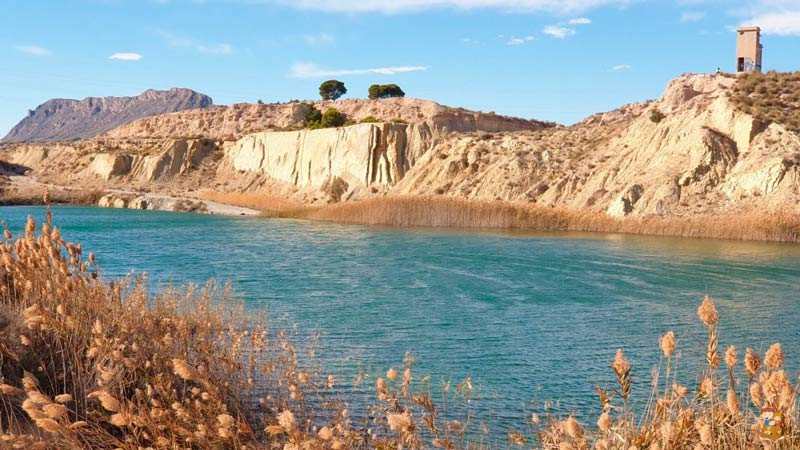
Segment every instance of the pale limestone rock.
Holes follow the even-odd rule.
[[[129,155],[124,155],[104,153],[96,155],[89,168],[93,172],[102,179],[107,181],[111,179],[112,176],[120,176],[125,175],[130,171],[132,159]]]
[[[351,186],[392,185],[403,176],[410,166],[408,159],[409,147],[406,133],[407,125],[379,123],[355,125],[348,127],[301,131],[256,133],[245,137],[225,149],[227,162],[234,171],[259,173],[281,182],[298,186],[322,187],[329,179],[340,177]],[[411,153],[417,155],[423,153],[424,149],[414,149]],[[423,140],[419,138],[418,143],[425,145]]]

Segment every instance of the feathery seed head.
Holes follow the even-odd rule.
[[[784,355],[782,349],[781,343],[775,343],[768,349],[765,355],[764,359],[764,363],[769,369],[774,370],[779,369],[783,365],[784,361]]]
[[[697,311],[698,316],[706,325],[711,326],[715,325],[718,321],[718,315],[713,301],[710,296],[706,295],[703,300]]]
[[[666,358],[670,358],[675,350],[676,346],[675,336],[673,331],[670,331],[660,338],[660,346],[663,353]]]

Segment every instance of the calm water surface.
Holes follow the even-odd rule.
[[[560,409],[590,416],[598,411],[593,385],[610,385],[613,379],[609,364],[617,347],[623,347],[632,362],[640,393],[647,390],[650,370],[658,363],[658,337],[670,328],[680,335],[684,366],[703,359],[698,342],[704,335],[694,312],[705,291],[715,297],[721,318],[721,348],[730,344],[764,350],[774,341],[783,341],[792,371],[800,366],[800,246],[606,235],[468,233],[457,231],[406,230],[246,218],[219,217],[174,213],[64,207],[55,209],[55,220],[66,238],[94,251],[106,277],[128,274],[132,268],[149,274],[154,283],[203,283],[209,278],[231,281],[237,293],[254,309],[267,309],[300,324],[301,333],[320,333],[327,367],[349,378],[360,367],[376,375],[391,366],[398,367],[408,350],[418,362],[416,372],[430,374],[433,380],[472,378],[478,394],[472,405],[494,430],[505,430],[530,414],[532,400],[560,399]],[[15,229],[21,229],[28,214],[43,218],[42,208],[0,208],[0,216]]]

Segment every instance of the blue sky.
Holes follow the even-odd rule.
[[[50,98],[83,98],[89,96],[134,95],[148,88],[188,87],[212,96],[216,104],[316,98],[319,82],[334,77],[346,82],[349,97],[364,97],[371,83],[398,83],[409,96],[431,99],[444,104],[569,124],[591,113],[613,109],[625,103],[658,97],[668,81],[684,72],[712,72],[719,66],[729,71],[734,68],[735,35],[731,30],[740,24],[755,24],[764,27],[764,69],[800,70],[800,0],[238,0],[91,0],[39,1],[8,0],[1,6],[4,19],[0,34],[0,137],[31,109]]]

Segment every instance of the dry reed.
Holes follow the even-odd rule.
[[[273,211],[267,215],[278,217],[288,217],[356,224],[414,227],[450,227],[473,228],[516,229],[548,231],[570,231],[641,234],[695,238],[708,238],[761,241],[800,242],[800,215],[788,212],[772,211],[741,212],[736,214],[665,218],[655,216],[619,219],[609,217],[602,212],[574,210],[508,202],[472,200],[448,197],[398,197],[376,198],[328,205],[322,208]]]

